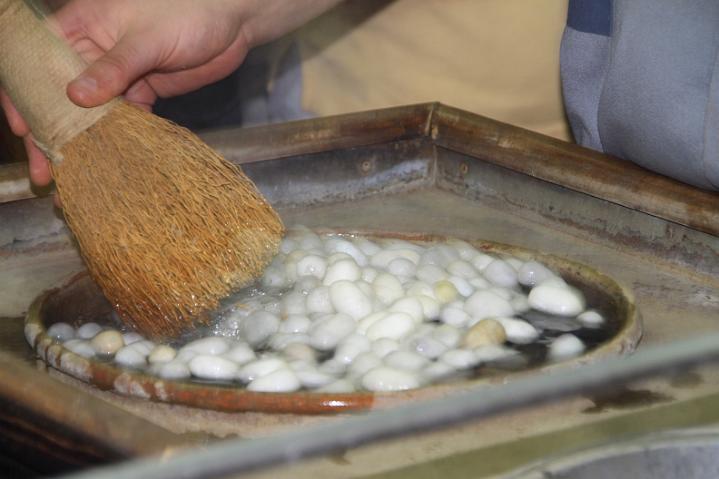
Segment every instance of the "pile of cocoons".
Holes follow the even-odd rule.
[[[76,328],[66,323],[55,323],[47,333],[77,355],[102,359],[165,379],[215,381],[264,392],[316,391],[320,392],[399,391],[478,374],[485,370],[528,367],[537,363],[561,361],[581,355],[591,345],[581,339],[581,331],[599,331],[607,325],[603,314],[587,307],[583,293],[565,282],[558,274],[539,262],[488,254],[464,241],[452,238],[438,243],[315,232],[300,226],[288,232],[275,259],[255,286],[242,290],[218,316],[213,325],[180,344],[157,344],[136,334],[89,323]]]

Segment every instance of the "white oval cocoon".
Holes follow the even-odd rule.
[[[303,315],[290,315],[283,321],[281,321],[279,328],[279,332],[286,333],[303,333],[307,332],[310,328],[311,324],[311,320],[307,316]]]
[[[583,326],[591,328],[595,328],[599,327],[603,325],[605,321],[604,317],[601,314],[594,310],[587,310],[577,316],[577,319]]]
[[[220,356],[208,355],[200,354],[189,361],[189,369],[193,375],[204,379],[223,380],[230,380],[234,379],[238,371],[238,365],[234,362]]]
[[[318,392],[333,393],[344,393],[356,391],[354,385],[349,380],[345,379],[339,379],[327,385],[317,389]]]
[[[343,363],[348,364],[352,363],[355,358],[360,354],[371,350],[371,343],[369,339],[363,335],[359,334],[352,334],[343,340],[337,347],[335,353],[334,358]]]
[[[88,358],[94,357],[96,352],[95,350],[89,341],[81,339],[71,339],[63,343],[63,347],[64,347],[76,354],[83,357]]]
[[[306,308],[308,313],[331,313],[335,312],[331,302],[329,288],[326,286],[318,286],[317,288],[309,292],[306,298]]]
[[[229,348],[229,344],[224,338],[213,336],[209,337],[203,338],[191,342],[187,344],[180,349],[180,353],[183,351],[192,351],[198,354],[207,355],[217,355],[225,353]]]
[[[324,285],[329,286],[338,281],[355,281],[361,278],[361,271],[357,264],[353,259],[349,258],[350,259],[342,259],[331,264],[327,269],[323,282]]]
[[[434,284],[433,290],[434,296],[437,300],[443,304],[447,304],[456,300],[460,293],[456,287],[451,281],[447,280],[440,280]]]
[[[437,327],[432,331],[431,336],[436,339],[443,343],[447,348],[455,348],[459,343],[463,334],[456,328],[446,324],[444,324]]]
[[[324,351],[334,349],[340,341],[355,331],[357,325],[354,319],[344,314],[339,313],[328,318],[315,323],[310,331],[310,345],[319,350]]]
[[[135,332],[129,332],[123,334],[123,340],[125,344],[126,345],[130,345],[136,342],[141,341],[144,339],[141,335]]]
[[[277,351],[283,350],[285,348],[290,344],[297,343],[310,344],[310,335],[303,333],[276,333],[270,337],[267,343],[272,350]]]
[[[489,255],[480,252],[480,253],[473,258],[471,262],[474,267],[481,272],[492,262],[496,259]]]
[[[555,275],[548,268],[541,263],[534,261],[528,261],[521,266],[518,271],[518,279],[521,284],[527,286],[533,286]]]
[[[416,275],[419,280],[431,285],[433,285],[437,282],[441,280],[447,279],[449,275],[444,269],[436,265],[429,264],[421,266],[417,269]]]
[[[391,274],[385,273],[379,273],[372,283],[375,296],[384,304],[390,304],[404,296],[404,290],[400,281],[396,277]]]
[[[398,391],[417,388],[421,385],[417,374],[411,372],[383,366],[381,366],[368,371],[362,378],[362,386],[371,391]]]
[[[275,315],[265,311],[257,311],[243,320],[239,328],[240,335],[252,346],[256,347],[264,343],[274,334],[278,331],[280,323],[280,319]],[[226,345],[227,347],[222,351],[218,353],[209,353],[212,354],[223,354],[230,346]]]
[[[479,274],[477,270],[469,263],[461,259],[452,261],[447,267],[447,271],[450,275],[455,276],[466,279],[469,279],[475,277]]]
[[[507,288],[512,288],[518,285],[517,271],[506,261],[500,259],[496,259],[487,265],[482,272],[485,278],[495,285]]]
[[[63,322],[59,322],[50,326],[47,330],[47,335],[52,338],[60,342],[64,342],[71,339],[75,338],[76,333],[75,329],[70,324]],[[86,337],[79,337],[82,339],[89,339]]]
[[[493,318],[504,327],[508,341],[517,344],[528,344],[539,338],[539,332],[536,328],[526,321],[514,318],[498,317]]]
[[[373,313],[362,319],[358,322],[357,327],[357,332],[365,335],[367,331],[374,323],[388,315],[388,313],[384,311],[378,311],[380,312]]]
[[[269,288],[285,288],[288,284],[288,280],[284,271],[284,269],[276,266],[269,266],[264,272],[261,278],[261,282],[264,287]]]
[[[339,313],[345,314],[356,320],[364,317],[372,313],[372,300],[353,282],[345,280],[333,282],[329,287],[330,300],[335,310]]]
[[[292,342],[283,348],[282,353],[290,360],[298,360],[314,362],[316,359],[316,351],[312,347],[307,344],[298,342]]]
[[[174,360],[166,363],[158,364],[157,373],[162,379],[185,379],[191,377],[191,372],[187,364],[181,361]]]
[[[474,366],[480,362],[473,351],[465,349],[453,349],[446,352],[440,356],[439,360],[447,364],[456,369],[466,369]]]
[[[241,381],[246,382],[252,381],[259,377],[265,376],[270,373],[278,369],[288,367],[285,361],[276,357],[266,357],[268,358],[259,359],[246,364],[238,372],[237,376]]]
[[[358,355],[349,367],[349,374],[356,377],[364,375],[368,371],[382,365],[382,360],[373,353],[371,352],[365,352]]]
[[[366,282],[371,284],[376,278],[380,272],[376,269],[371,267],[366,267],[362,269],[361,274],[361,279]]]
[[[256,359],[256,355],[252,348],[248,345],[243,343],[237,343],[228,351],[223,356],[239,365],[243,365],[251,361]]]
[[[107,330],[101,332],[94,336],[90,342],[92,346],[98,354],[106,355],[113,354],[120,350],[124,346],[123,337],[119,331],[113,330]]]
[[[157,345],[151,352],[148,357],[148,362],[152,364],[161,363],[166,363],[172,361],[175,357],[177,353],[175,349],[167,345]]]
[[[327,263],[325,259],[316,255],[308,255],[297,261],[297,276],[301,277],[309,275],[313,276],[321,280],[324,278],[327,268]]]
[[[297,249],[298,249],[298,245],[297,241],[291,238],[286,237],[281,241],[279,249],[281,253],[286,255]]]
[[[330,253],[345,253],[352,257],[357,264],[361,267],[368,265],[368,260],[366,254],[362,251],[353,243],[344,239],[338,238],[329,238],[325,244],[325,249]]]
[[[584,310],[586,304],[583,294],[578,290],[570,286],[565,286],[549,284],[545,281],[532,289],[529,294],[528,299],[530,306],[539,311],[561,316],[576,316]]]
[[[424,295],[415,296],[421,304],[422,308],[422,315],[425,320],[433,320],[439,317],[440,311],[440,304],[437,300],[432,297]]]
[[[283,317],[290,315],[301,315],[306,314],[306,296],[300,292],[297,291],[293,291],[285,294],[280,301],[280,310]]]
[[[384,359],[384,363],[388,366],[399,369],[411,371],[418,371],[427,365],[429,361],[424,357],[418,354],[408,351],[396,351],[387,355]]]
[[[367,330],[367,337],[373,341],[381,338],[400,339],[410,333],[414,327],[416,321],[409,314],[402,312],[394,312],[386,315],[375,321]]]
[[[388,354],[399,349],[400,345],[397,341],[389,338],[381,338],[371,342],[371,350],[376,356],[380,358],[384,358]]]
[[[433,359],[436,358],[445,352],[448,348],[444,343],[430,335],[415,339],[413,342],[414,348],[419,354],[427,358]]]
[[[455,276],[449,276],[448,281],[455,287],[459,294],[466,298],[472,295],[475,290],[475,286],[472,285],[469,280]],[[480,275],[472,279],[479,279],[484,280]]]
[[[247,388],[249,391],[266,392],[275,392],[275,393],[296,391],[301,388],[301,383],[296,374],[287,368],[281,368],[263,376],[259,377],[251,381]]]
[[[354,238],[353,242],[365,255],[370,256],[374,255],[381,250],[381,247],[374,242],[365,238]]]
[[[585,346],[581,340],[572,334],[565,334],[556,338],[550,345],[548,354],[550,359],[554,361],[566,360],[580,355],[584,352]]]
[[[128,346],[127,347],[134,349],[145,357],[149,355],[149,353],[153,350],[156,345],[155,343],[149,340],[142,340],[135,342]]]
[[[477,249],[470,244],[465,241],[457,239],[449,239],[446,245],[453,247],[457,252],[460,258],[466,261],[470,261],[476,257],[480,253]]]
[[[466,312],[472,316],[476,320],[480,320],[488,317],[499,316],[510,316],[514,314],[514,310],[508,300],[501,297],[492,291],[486,290],[481,290],[476,292],[466,300],[464,308]]]
[[[102,327],[98,324],[94,322],[89,322],[80,326],[77,330],[77,336],[82,339],[91,339],[102,331]],[[62,323],[55,323],[58,324],[64,324]]]
[[[430,363],[422,372],[423,376],[430,381],[435,381],[447,378],[455,374],[456,370],[455,368],[444,362],[440,361],[436,361]]]
[[[388,264],[387,269],[388,272],[393,275],[407,277],[412,276],[415,274],[417,267],[415,263],[406,258],[395,258]]]
[[[462,308],[450,305],[448,305],[441,310],[439,318],[445,324],[459,328],[464,327],[469,323],[471,318],[469,314]]]
[[[415,322],[421,322],[424,318],[424,312],[422,304],[417,297],[406,297],[398,300],[391,305],[388,309],[389,312],[401,312],[407,314],[414,319]]]
[[[295,374],[304,387],[310,389],[314,389],[328,385],[336,380],[334,376],[321,372],[314,368],[303,369],[294,371]]]
[[[141,354],[137,349],[126,346],[121,349],[115,354],[114,361],[118,364],[122,366],[134,368],[144,367],[147,364],[145,359],[146,355]]]

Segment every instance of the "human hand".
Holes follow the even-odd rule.
[[[79,106],[92,107],[100,105],[119,95],[149,110],[158,97],[168,97],[185,93],[222,79],[236,69],[244,59],[249,49],[285,34],[334,5],[341,0],[71,0],[50,18],[50,24],[90,66],[66,87],[68,98]],[[4,93],[0,95],[0,102],[13,132],[23,138],[28,154],[31,181],[40,186],[48,184],[51,180],[47,159],[33,143],[30,129]]]

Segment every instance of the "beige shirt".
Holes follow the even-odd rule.
[[[437,101],[563,139],[571,138],[562,105],[559,72],[559,48],[567,10],[567,0],[350,0],[303,28],[298,35],[303,64],[303,109],[320,116],[430,101]]]

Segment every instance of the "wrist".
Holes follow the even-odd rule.
[[[245,36],[249,46],[254,47],[276,39],[300,27],[307,22],[315,18],[343,1],[342,0],[242,0],[240,11],[253,12],[244,19],[240,19],[241,34]],[[250,2],[252,8],[247,8]]]

